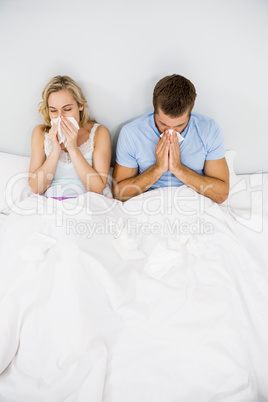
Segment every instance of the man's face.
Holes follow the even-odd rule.
[[[184,114],[176,118],[172,118],[167,115],[164,114],[160,108],[159,108],[157,112],[155,112],[154,117],[156,126],[158,129],[160,133],[162,133],[166,130],[170,130],[171,129],[176,131],[180,133],[182,133],[186,127],[190,119],[190,112],[188,111]]]

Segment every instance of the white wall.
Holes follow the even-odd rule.
[[[157,81],[165,75],[176,73],[186,76],[195,84],[198,95],[195,111],[212,117],[220,124],[224,132],[226,149],[234,149],[238,151],[236,166],[237,173],[247,173],[261,170],[268,171],[268,77],[268,58],[267,54],[268,32],[268,2],[264,0],[137,0],[130,2],[126,0],[88,0],[47,0],[41,2],[37,0],[0,0],[0,31],[1,65],[0,102],[1,120],[0,151],[29,155],[32,128],[41,122],[37,112],[42,90],[49,79],[58,74],[71,76],[80,84],[88,100],[92,116],[109,128],[115,146],[119,130],[124,123],[152,110],[151,101],[153,88]]]

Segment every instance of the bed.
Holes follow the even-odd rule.
[[[27,184],[27,173],[29,158],[0,153],[0,210],[0,402],[73,402],[217,402],[268,402],[268,205],[268,174],[260,172],[253,175],[236,175],[233,168],[235,152],[230,150],[226,155],[230,171],[231,189],[229,197],[221,206],[185,187],[151,190],[124,203],[111,198],[111,176],[104,195],[88,193],[73,200],[57,201],[32,194]]]

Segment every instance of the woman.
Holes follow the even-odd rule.
[[[76,82],[67,76],[56,76],[50,80],[44,89],[42,95],[43,100],[40,104],[39,111],[45,123],[34,128],[32,136],[32,149],[29,173],[29,183],[33,192],[60,199],[76,197],[80,194],[90,191],[98,193],[102,193],[107,181],[111,158],[111,143],[110,134],[107,128],[98,124],[89,117],[87,103],[81,89]]]

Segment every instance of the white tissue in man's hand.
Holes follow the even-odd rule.
[[[60,125],[61,117],[54,119],[51,120],[51,126],[54,122],[55,123],[58,125],[58,132],[57,136],[59,141],[59,144],[63,143],[65,147],[67,143],[65,136],[62,132]],[[79,129],[79,126],[75,118],[71,117],[67,117],[68,120],[78,129]]]
[[[172,129],[168,130],[170,135],[173,135],[173,131],[175,131],[175,132],[177,135],[179,142],[180,142],[184,141],[184,137],[181,136],[181,134],[174,130],[171,130]],[[160,134],[160,135],[161,139],[162,137],[164,133]]]

